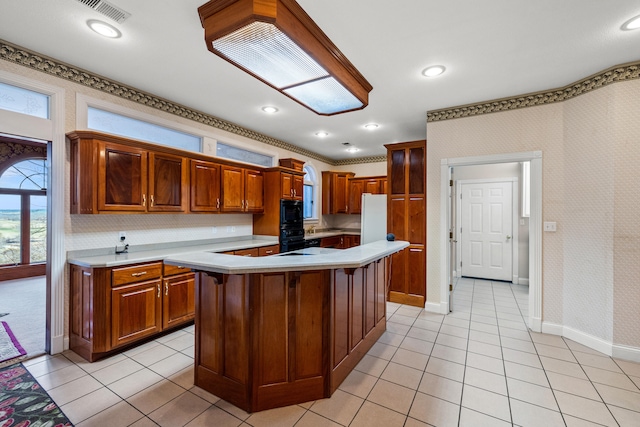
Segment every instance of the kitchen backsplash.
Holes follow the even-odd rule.
[[[114,246],[119,242],[119,232],[126,232],[126,243],[133,245],[154,244],[179,241],[187,241],[252,235],[253,231],[252,214],[223,214],[217,215],[171,214],[123,215],[116,214],[112,215],[67,215],[65,227],[66,241],[66,251],[73,251]]]

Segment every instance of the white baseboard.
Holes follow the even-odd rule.
[[[424,307],[425,311],[434,313],[443,314],[448,314],[447,309],[447,303],[438,303],[426,302]]]
[[[50,354],[55,354],[62,353],[64,350],[69,348],[69,339],[64,337],[65,336],[57,336],[51,338],[51,343]]]
[[[612,343],[602,339],[594,336],[572,328],[565,326],[564,329],[563,336],[588,347],[610,356],[612,355]]]
[[[563,336],[576,342],[600,352],[613,357],[640,363],[640,348],[615,344],[573,328],[557,324],[546,322],[542,322],[542,332],[550,334]]]
[[[532,331],[537,332],[542,332],[542,322],[541,318],[537,317],[538,318],[534,317],[529,319],[530,322],[529,327]]]
[[[519,279],[518,277],[518,284],[521,285],[529,285],[529,278],[524,278],[520,277]]]
[[[613,346],[612,357],[632,361],[640,364],[640,348],[620,345],[614,345]]]

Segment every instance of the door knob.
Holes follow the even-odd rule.
[[[507,240],[511,239],[512,236],[510,235],[508,235],[506,236]]]

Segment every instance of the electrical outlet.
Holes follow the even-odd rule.
[[[212,232],[213,234],[217,234],[218,231],[216,226],[215,226],[213,227],[212,228]]]
[[[226,232],[229,233],[231,233],[232,232],[232,228],[234,227],[228,226],[226,228]]]
[[[556,222],[544,222],[544,231],[547,232],[556,232]]]
[[[126,239],[126,232],[122,231],[120,231],[119,234],[119,240],[123,241],[124,240]]]
[[[234,233],[236,232],[236,227],[234,226],[231,227],[231,232]]]

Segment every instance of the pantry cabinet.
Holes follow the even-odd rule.
[[[195,274],[183,267],[163,266],[162,260],[107,268],[92,268],[75,265],[70,265],[70,348],[89,361],[94,361],[122,348],[192,321],[195,314]]]
[[[388,193],[387,216],[388,232],[395,234],[396,240],[403,240],[411,242],[409,247],[393,255],[390,272],[389,301],[423,307],[426,299],[426,140],[411,142],[385,145],[388,151],[388,179],[390,188]]]

